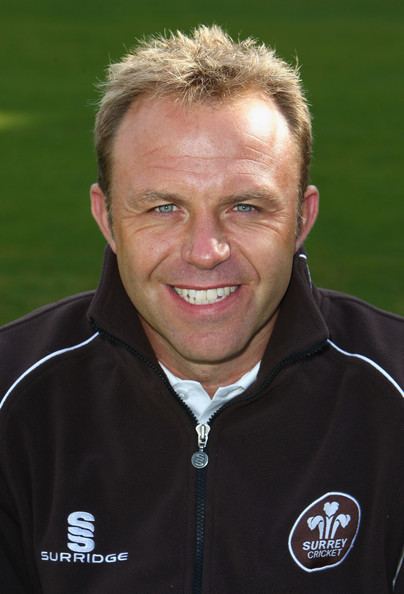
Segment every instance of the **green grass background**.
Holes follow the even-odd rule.
[[[273,45],[284,58],[293,59],[297,54],[314,116],[315,152],[311,180],[319,186],[322,198],[320,219],[307,244],[313,277],[318,285],[351,292],[380,306],[404,314],[403,224],[404,220],[403,174],[404,86],[404,3],[397,0],[274,0],[270,1],[208,0],[201,2],[169,1],[41,0],[2,0],[0,22],[1,75],[0,94],[1,215],[0,222],[0,322],[6,322],[40,305],[72,293],[93,288],[97,283],[104,243],[89,215],[88,188],[96,174],[92,142],[92,125],[96,98],[95,81],[102,78],[107,62],[118,59],[133,44],[134,38],[157,31],[179,28],[188,30],[199,23],[219,23],[233,35],[253,35]]]

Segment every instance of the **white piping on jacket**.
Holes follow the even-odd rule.
[[[389,375],[387,371],[385,370],[373,360],[361,354],[348,352],[339,347],[329,339],[326,341],[336,350],[346,356],[360,359],[366,362],[372,366],[380,372],[398,391],[403,398],[404,396],[404,391],[393,378]],[[404,559],[404,547],[397,568],[396,573],[392,581],[393,591],[395,590],[395,585],[399,575]]]
[[[37,368],[47,361],[53,358],[63,354],[67,352],[75,350],[85,346],[95,339],[100,333],[97,332],[91,336],[91,337],[80,343],[66,348],[55,351],[49,354],[42,358],[32,365],[21,374],[14,382],[7,391],[3,397],[0,403],[0,409],[2,408],[6,401],[9,396],[17,385],[28,375]]]
[[[396,573],[393,580],[392,585],[393,587],[393,591],[395,591],[395,588],[396,582],[399,576],[401,568],[402,568],[404,560],[404,545],[403,547],[402,553],[397,568]]]
[[[312,287],[312,281],[310,269],[308,263],[308,258],[306,254],[302,253],[298,255],[298,257],[306,261],[306,268],[309,281],[310,287]]]
[[[403,398],[404,396],[404,391],[399,385],[392,377],[389,373],[374,361],[364,355],[356,353],[352,353],[344,350],[335,344],[335,343],[328,339],[327,342],[336,350],[346,356],[360,359],[366,362],[372,366],[380,372],[398,391]]]

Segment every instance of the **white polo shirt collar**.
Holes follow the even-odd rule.
[[[256,379],[260,365],[260,361],[249,371],[233,384],[227,386],[219,387],[212,398],[208,394],[199,382],[192,380],[184,380],[176,376],[160,362],[160,365],[164,371],[172,387],[177,394],[192,411],[200,423],[206,423],[216,411],[233,398],[244,392]]]

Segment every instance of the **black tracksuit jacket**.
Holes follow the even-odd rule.
[[[139,324],[138,317],[121,284],[114,255],[108,250],[103,275],[97,293],[79,295],[42,309],[0,330],[0,387],[0,594],[371,594],[404,593],[404,575],[399,571],[404,539],[403,395],[404,375],[404,319],[375,309],[352,297],[311,287],[303,253],[296,256],[291,280],[255,384],[211,417],[206,468],[194,468],[190,459],[198,449],[197,421],[170,387]]]

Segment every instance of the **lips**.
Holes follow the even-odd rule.
[[[237,290],[238,286],[227,286],[214,288],[210,288],[205,290],[200,290],[188,288],[183,288],[173,287],[175,292],[185,301],[194,305],[210,305],[224,300]]]

